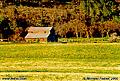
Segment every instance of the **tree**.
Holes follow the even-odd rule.
[[[84,33],[85,35],[86,30],[85,32],[85,28],[87,28],[84,23],[83,24],[80,20],[80,23],[78,25],[78,31],[80,35],[80,39]]]
[[[103,22],[98,22],[98,29],[103,39],[104,36],[105,31],[106,32],[104,27]]]
[[[72,24],[73,23],[72,27],[73,26],[75,28],[75,32],[77,39],[78,37],[78,28],[79,20],[75,20],[77,19],[73,20]]]

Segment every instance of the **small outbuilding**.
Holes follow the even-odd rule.
[[[53,28],[54,27],[30,27],[28,31],[28,33],[25,37],[25,40],[29,41],[33,41],[46,42],[54,42],[55,40],[55,32]]]

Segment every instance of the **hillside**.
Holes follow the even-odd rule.
[[[80,1],[78,0],[76,1],[74,0],[67,2],[67,0],[63,2],[64,1],[56,1],[44,0],[40,1],[34,0],[35,1],[29,0],[21,0],[17,2],[16,1],[4,0],[6,1],[1,1],[2,4],[0,10],[0,34],[1,32],[0,38],[8,38],[11,40],[22,40],[25,36],[29,27],[33,26],[37,27],[38,26],[42,27],[43,26],[50,26],[54,27],[56,34],[62,37],[74,37],[72,36],[80,37],[100,37],[109,36],[110,33],[115,32],[117,32],[119,36],[120,34],[120,10],[119,0],[97,0],[99,1],[93,0],[84,0]]]

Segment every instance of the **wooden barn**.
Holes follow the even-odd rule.
[[[28,33],[25,37],[25,40],[28,41],[33,41],[46,42],[54,42],[55,40],[55,32],[53,28],[51,27],[30,27],[28,31]]]

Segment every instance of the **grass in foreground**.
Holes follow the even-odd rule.
[[[0,71],[3,72],[51,72],[74,73],[95,73],[114,74],[120,74],[120,52],[120,44],[10,44],[8,45],[0,45]]]
[[[113,78],[111,77],[116,77],[119,79],[117,80],[112,80],[114,81],[119,81],[120,76],[114,75],[107,75],[93,74],[79,73],[81,74],[77,73],[79,74],[73,74],[65,73],[67,74],[63,73],[46,73],[36,74],[35,73],[31,74],[27,75],[29,74],[4,74],[0,75],[0,78],[7,77],[5,78],[9,78],[13,77],[14,79],[14,77],[19,78],[27,78],[27,81],[52,81],[50,80],[55,81],[67,81],[65,80],[74,81],[87,81],[83,79],[86,78],[90,78],[88,77],[93,78],[98,78],[98,80],[88,80],[91,81],[105,81],[107,80],[102,80],[99,78],[109,78],[109,81],[112,81],[111,79]]]
[[[116,45],[118,44],[92,44],[94,45],[90,44],[10,44],[8,45],[0,45],[0,58],[62,58],[79,59],[109,59],[107,60],[111,59],[120,60],[120,44]]]

